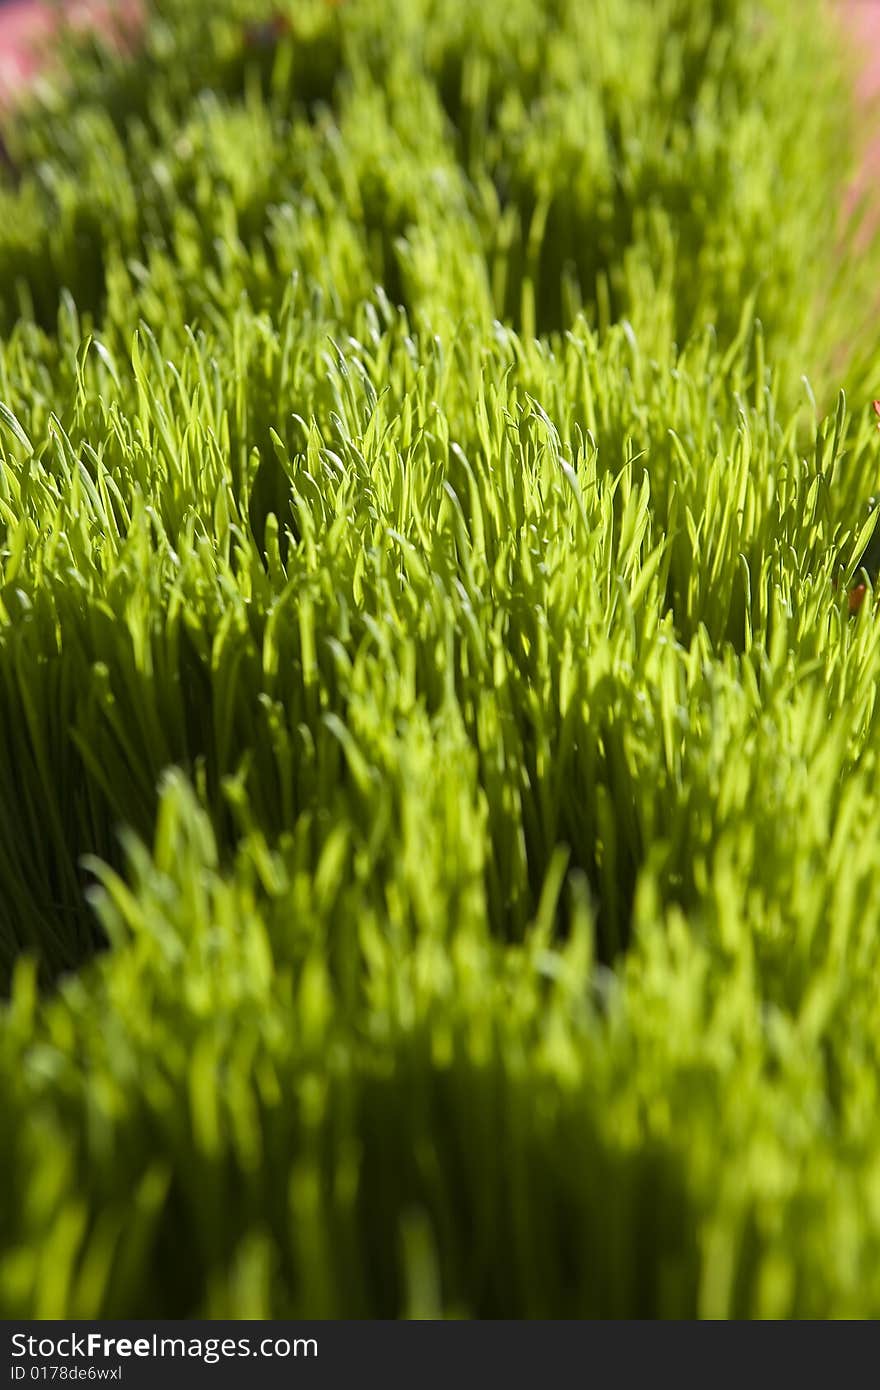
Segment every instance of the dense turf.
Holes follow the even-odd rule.
[[[880,637],[872,595],[852,620],[844,593],[870,535],[880,447],[871,412],[870,257],[848,254],[837,215],[853,137],[843,71],[817,7],[793,0],[423,0],[389,11],[377,0],[290,2],[286,37],[248,28],[260,6],[164,0],[139,58],[125,70],[100,51],[72,58],[73,86],[7,135],[15,170],[0,190],[0,969],[7,1000],[0,1017],[0,1310],[6,1315],[824,1315],[880,1313],[880,708]]]

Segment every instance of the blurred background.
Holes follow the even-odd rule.
[[[10,107],[50,60],[53,30],[61,23],[91,30],[114,42],[119,42],[123,32],[136,35],[143,8],[142,0],[0,0],[0,107]]]

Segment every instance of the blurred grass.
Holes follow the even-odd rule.
[[[375,0],[288,5],[289,34],[264,42],[256,5],[164,2],[129,65],[100,50],[68,52],[69,87],[48,93],[8,137],[17,172],[0,191],[0,970],[8,998],[1,1015],[0,1309],[8,1316],[874,1316],[880,1308],[878,1066],[877,636],[872,594],[851,622],[844,591],[870,538],[879,446],[870,407],[873,255],[851,255],[838,209],[857,147],[846,66],[816,5],[663,3],[412,0],[391,23]]]

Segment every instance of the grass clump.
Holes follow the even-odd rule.
[[[868,540],[879,447],[865,396],[872,345],[855,331],[870,267],[838,261],[840,180],[849,118],[823,24],[794,23],[791,4],[492,3],[412,2],[392,27],[373,0],[289,5],[289,31],[264,48],[248,40],[255,6],[166,3],[125,70],[99,53],[71,55],[71,85],[15,130],[17,181],[0,191],[0,887],[0,1089],[5,1109],[0,1306],[8,1316],[679,1316],[875,1314],[880,1306],[875,975],[878,961],[877,636],[871,597],[851,621],[844,592]]]

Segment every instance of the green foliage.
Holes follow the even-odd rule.
[[[575,0],[412,0],[391,25],[377,0],[289,4],[291,32],[265,49],[247,44],[249,5],[163,2],[140,54],[125,68],[102,53],[70,54],[71,81],[15,130],[18,183],[0,190],[0,914],[2,1162],[0,1310],[8,1316],[582,1316],[875,1315],[880,1309],[878,1076],[880,641],[872,595],[851,620],[845,594],[876,523],[877,435],[864,396],[872,344],[857,328],[871,258],[840,267],[838,208],[850,118],[824,23],[789,3]]]

